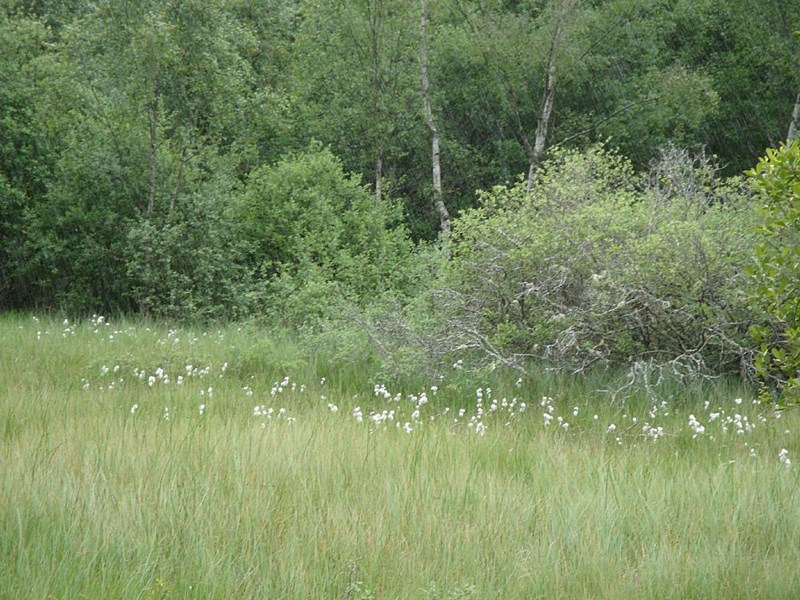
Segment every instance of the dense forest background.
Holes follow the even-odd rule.
[[[257,319],[325,339],[351,359],[367,348],[391,369],[438,365],[467,352],[477,363],[521,367],[530,358],[581,371],[597,364],[670,363],[674,372],[754,373],[777,389],[796,381],[798,337],[794,253],[798,221],[779,199],[798,197],[795,159],[776,154],[753,173],[756,184],[741,176],[761,155],[795,136],[800,104],[800,2],[736,0],[332,0],[122,0],[111,2],[0,0],[0,309],[138,314],[181,319]],[[784,215],[766,227],[764,207]],[[783,168],[784,180],[766,181]]]

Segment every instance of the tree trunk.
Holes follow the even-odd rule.
[[[441,178],[440,149],[439,133],[434,120],[430,97],[430,85],[428,75],[427,37],[427,11],[426,0],[420,0],[420,34],[420,64],[423,107],[426,124],[431,134],[432,160],[432,172],[434,196],[434,204],[440,219],[440,230],[445,239],[448,235],[450,230],[450,218],[449,213],[444,202]]]
[[[530,156],[530,165],[528,177],[528,190],[532,189],[535,172],[538,168],[545,153],[549,124],[554,104],[557,74],[556,59],[561,49],[562,39],[566,21],[574,10],[576,4],[575,0],[561,0],[556,7],[554,29],[550,42],[550,46],[547,59],[547,72],[544,92],[540,109],[535,137],[533,150]]]
[[[379,150],[375,166],[375,192],[376,200],[380,203],[382,200],[382,162],[383,154],[382,150]]]
[[[791,145],[797,136],[797,131],[800,126],[800,93],[798,93],[792,114],[787,136],[787,145]]]
[[[146,217],[148,229],[145,241],[145,263],[146,281],[151,284],[153,276],[153,252],[151,235],[153,226],[152,219],[155,209],[155,201],[158,181],[157,176],[157,140],[158,106],[160,91],[160,84],[156,81],[153,92],[153,97],[149,107],[149,150],[148,154],[149,164],[149,185]],[[146,298],[141,298],[139,304],[140,313],[146,317],[149,313],[149,304]]]
[[[555,95],[556,73],[553,52],[549,59],[545,92],[540,110],[535,137],[534,144],[530,158],[530,164],[528,178],[528,190],[532,190],[535,172],[540,164],[545,152],[549,122],[553,108]]]
[[[154,91],[154,96],[150,105],[149,142],[149,189],[147,209],[147,217],[150,218],[153,214],[155,206],[155,200],[157,184],[157,130],[158,108],[158,84]]]
[[[370,83],[372,100],[372,116],[376,125],[375,129],[377,133],[375,163],[375,196],[378,203],[382,202],[382,183],[383,173],[384,141],[383,112],[381,107],[382,87],[382,80],[380,62],[380,31],[382,24],[379,4],[367,2],[369,32]]]

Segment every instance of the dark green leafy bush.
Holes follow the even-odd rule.
[[[223,202],[199,196],[186,199],[180,213],[172,219],[154,220],[143,219],[132,224],[128,230],[126,252],[126,273],[133,303],[144,312],[155,316],[204,321],[223,318],[240,318],[251,314],[263,298],[263,286],[247,262],[249,246],[241,238],[239,229]]]
[[[760,194],[762,223],[759,228],[759,242],[756,247],[756,264],[753,270],[755,285],[752,302],[766,317],[763,322],[752,328],[751,333],[760,347],[755,363],[758,374],[765,386],[764,392],[774,391],[782,393],[784,401],[793,402],[800,400],[800,145],[796,142],[777,150],[769,149],[753,171],[749,172]]]
[[[413,291],[415,280],[411,243],[404,228],[399,225],[401,214],[398,206],[386,200],[379,203],[357,179],[345,173],[340,160],[327,150],[315,144],[307,152],[284,159],[276,165],[259,168],[252,174],[242,198],[240,212],[248,239],[254,244],[256,263],[268,275],[272,310],[288,324],[301,325],[321,320],[341,313],[342,306],[350,304],[361,305],[385,293],[405,295]]]

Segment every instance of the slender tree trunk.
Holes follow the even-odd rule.
[[[152,217],[155,206],[155,200],[157,184],[157,131],[158,109],[158,85],[156,85],[154,96],[150,104],[149,127],[149,189],[147,209],[147,218]]]
[[[430,97],[430,85],[428,75],[427,37],[427,9],[426,0],[420,0],[420,34],[420,64],[423,107],[426,124],[431,134],[432,156],[432,172],[434,196],[434,204],[440,219],[440,230],[445,239],[448,235],[450,230],[450,218],[449,213],[444,202],[441,178],[440,149],[439,133],[434,120]]]
[[[375,168],[375,192],[376,200],[380,203],[382,200],[382,170],[383,154],[382,149],[379,149],[378,154],[376,161]]]
[[[530,157],[530,164],[528,178],[528,189],[531,190],[533,186],[535,172],[540,164],[545,152],[549,123],[553,108],[555,96],[556,70],[553,53],[550,54],[545,91],[539,115],[533,148]]]
[[[152,219],[155,209],[155,201],[158,181],[157,172],[157,142],[158,106],[160,91],[159,81],[156,81],[151,102],[149,108],[149,150],[148,154],[149,164],[149,185],[146,217],[148,229],[146,239],[144,240],[146,281],[151,284],[153,276],[153,252],[151,235],[153,226]],[[146,317],[149,313],[149,303],[147,298],[141,298],[139,303],[140,313]]]
[[[515,92],[510,82],[510,77],[503,65],[499,65],[498,69],[501,75],[500,82],[511,107],[515,122],[518,134],[521,140],[531,166],[528,179],[530,189],[532,178],[532,174],[535,169],[533,165],[541,161],[541,155],[537,160],[535,157],[534,148],[531,144],[524,124],[523,123],[520,110],[520,103]],[[461,2],[457,1],[456,5],[462,15],[469,25],[474,35],[479,38],[482,35],[479,29],[471,18],[469,13]],[[488,53],[485,48],[481,48],[484,63],[487,69],[491,67],[491,61]],[[545,127],[542,146],[546,140],[546,129]]]
[[[558,53],[562,27],[561,19],[564,15],[557,15],[556,29],[550,42],[550,50],[547,56],[547,76],[544,87],[544,93],[539,111],[539,119],[536,125],[536,137],[534,138],[532,151],[529,150],[531,163],[528,172],[528,190],[533,189],[533,182],[534,176],[542,161],[547,144],[547,131],[550,125],[550,117],[553,113],[553,107],[556,97],[556,54]],[[569,3],[564,8],[566,12],[572,7]]]
[[[378,3],[367,2],[369,26],[370,46],[370,58],[372,105],[372,115],[376,125],[377,137],[377,144],[375,162],[375,196],[378,203],[382,202],[382,187],[384,150],[383,149],[384,140],[382,139],[384,134],[383,117],[381,106],[382,88],[382,82],[380,62],[380,41],[382,22]]]
[[[793,141],[797,138],[797,131],[800,126],[800,93],[798,93],[792,114],[787,136],[787,145],[791,145]]]

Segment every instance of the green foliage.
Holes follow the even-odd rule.
[[[214,202],[204,198],[196,198],[185,206],[180,217],[161,223],[144,219],[132,224],[128,230],[124,254],[127,289],[131,304],[137,307],[144,306],[154,315],[176,319],[205,321],[222,318],[242,318],[252,313],[262,300],[263,292],[247,261],[248,245],[239,237],[240,233],[229,211],[221,210]]]
[[[563,151],[555,154],[539,174],[534,190],[529,193],[523,183],[482,194],[482,207],[466,213],[454,223],[451,263],[441,295],[442,310],[453,322],[453,328],[464,332],[462,343],[480,349],[489,360],[503,362],[534,355],[559,367],[584,369],[591,364],[649,360],[680,363],[681,368],[695,370],[734,371],[743,365],[743,326],[749,318],[741,289],[751,216],[740,191],[733,185],[697,197],[669,196],[658,191],[658,183],[638,182],[627,159],[596,147],[585,153]]]
[[[24,247],[31,242],[26,235],[26,215],[30,209],[45,192],[56,155],[54,151],[56,146],[49,137],[46,125],[39,110],[39,98],[49,87],[47,63],[49,53],[47,29],[36,18],[7,14],[5,6],[0,6],[0,115],[0,309],[33,303],[37,295],[27,283],[25,271],[29,257]]]
[[[347,171],[357,173],[376,190],[380,178],[381,194],[402,202],[409,217],[407,224],[417,238],[430,236],[435,231],[432,204],[427,193],[430,180],[430,137],[423,121],[419,65],[419,4],[398,0],[359,0],[343,3],[300,1],[302,19],[298,19],[293,38],[291,68],[286,71],[294,102],[291,112],[296,122],[295,132],[299,151],[311,140],[322,140],[341,159]]]
[[[352,176],[345,173],[340,160],[329,151],[314,143],[308,151],[285,159],[273,166],[265,166],[253,171],[242,196],[239,210],[247,236],[255,245],[255,260],[270,279],[274,309],[291,322],[301,324],[308,319],[322,318],[336,311],[337,302],[363,303],[387,291],[403,295],[411,291],[413,282],[412,247],[404,230],[398,223],[400,216],[397,206],[388,202],[380,203]]]
[[[795,142],[777,149],[769,149],[754,169],[748,172],[760,194],[763,220],[758,230],[759,242],[756,247],[754,275],[756,284],[752,301],[756,307],[765,311],[766,320],[758,326],[752,328],[752,335],[761,348],[756,360],[757,372],[766,386],[765,393],[770,389],[782,392],[785,401],[798,402],[800,398],[800,145]]]
[[[752,166],[765,147],[774,147],[785,138],[792,111],[792,102],[800,89],[800,39],[790,33],[797,28],[800,0],[768,0],[759,5],[758,17],[754,19],[753,6],[748,0],[732,0],[724,3],[705,0],[701,2],[687,2],[688,7],[695,3],[699,9],[694,19],[684,21],[681,28],[683,43],[681,52],[687,62],[696,65],[709,75],[720,100],[717,113],[698,132],[701,139],[723,157],[730,173],[738,173]]]
[[[245,244],[237,240],[229,209],[237,168],[253,159],[252,136],[239,135],[244,127],[238,107],[250,103],[248,66],[244,58],[255,43],[247,28],[233,16],[225,2],[155,3],[143,1],[128,4],[123,12],[107,2],[93,6],[61,24],[57,37],[30,18],[14,17],[3,23],[0,43],[14,49],[18,64],[0,60],[0,71],[22,72],[8,89],[8,102],[25,110],[9,111],[15,133],[8,145],[17,155],[3,161],[0,175],[3,219],[14,231],[0,250],[2,280],[0,303],[57,307],[75,313],[139,310],[156,314],[200,318],[241,315],[260,293],[245,260]],[[37,84],[26,87],[20,77],[26,75]]]
[[[58,159],[55,165],[58,178],[49,185],[45,194],[32,200],[24,215],[25,252],[26,260],[20,265],[18,274],[42,305],[57,307],[78,314],[90,314],[95,311],[124,310],[131,308],[124,297],[127,290],[127,279],[124,275],[123,255],[128,223],[136,216],[133,200],[143,189],[129,176],[128,165],[121,164],[102,126],[95,121],[79,116],[71,122],[73,128],[60,140],[67,150]],[[78,98],[64,98],[64,105],[77,104]]]
[[[736,181],[726,186],[675,154],[646,182],[615,158],[581,159],[556,152],[533,197],[507,183],[528,166],[550,65],[556,67],[556,100],[545,146],[581,148],[607,138],[640,170],[669,142],[694,149],[706,144],[732,172],[751,162],[762,147],[784,137],[799,85],[797,3],[766,2],[754,20],[750,2],[611,0],[607,2],[464,0],[429,3],[427,27],[430,100],[440,137],[444,201],[454,217],[464,210],[448,284],[436,296],[456,312],[434,319],[426,290],[437,269],[408,242],[436,237],[431,178],[431,137],[423,116],[420,79],[419,5],[398,0],[323,2],[316,0],[184,0],[79,3],[75,0],[0,0],[0,309],[60,308],[73,313],[126,311],[193,318],[255,315],[262,311],[288,324],[342,335],[345,348],[375,348],[400,371],[456,348],[475,349],[498,360],[510,353],[599,361],[646,357],[684,347],[727,367],[735,362],[731,341],[741,344],[740,327],[710,334],[707,328],[752,318],[737,294],[738,258],[749,253],[738,223],[747,220]],[[769,362],[788,360],[780,354],[794,330],[772,314],[765,325]],[[505,182],[477,211],[474,190]],[[383,205],[361,186],[381,180]],[[332,149],[303,151],[316,138]]]

